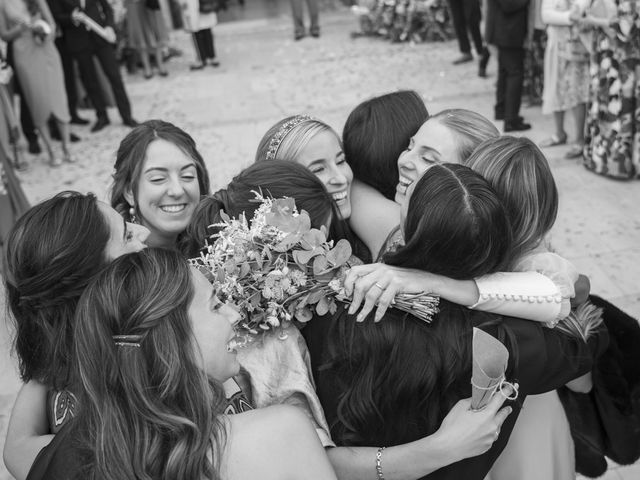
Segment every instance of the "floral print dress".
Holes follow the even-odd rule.
[[[636,0],[618,0],[618,22],[608,34],[600,28],[594,37],[595,46],[591,66],[591,90],[586,129],[584,160],[585,167],[599,174],[615,178],[626,179],[640,178],[640,2]]]

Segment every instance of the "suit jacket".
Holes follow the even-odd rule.
[[[485,36],[488,43],[499,47],[522,48],[524,44],[527,34],[528,22],[528,5],[530,0],[488,0],[487,5],[487,16],[485,30]]]
[[[87,30],[83,24],[75,25],[71,17],[72,12],[77,9],[84,12],[90,18],[102,26],[106,26],[115,27],[113,11],[107,0],[86,0],[84,9],[82,9],[80,0],[47,0],[55,20],[62,30],[68,50],[72,53],[77,53],[90,51],[93,46],[97,45],[102,46],[110,44],[93,32]]]

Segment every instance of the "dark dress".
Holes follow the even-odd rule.
[[[355,325],[355,319],[340,311],[332,318],[313,319],[303,331],[311,353],[313,371],[318,391],[333,438],[337,445],[397,445],[421,438],[433,433],[455,401],[471,396],[471,339],[472,325],[476,325],[505,343],[510,352],[507,380],[519,382],[519,399],[510,403],[514,410],[502,426],[499,438],[486,454],[463,460],[441,469],[423,478],[481,480],[486,476],[495,460],[504,448],[518,416],[521,404],[527,395],[542,393],[556,389],[570,380],[590,371],[595,357],[605,349],[608,342],[607,329],[603,329],[586,343],[557,331],[543,327],[540,323],[472,311],[442,300],[440,310],[448,315],[463,316],[468,320],[467,340],[458,339],[458,349],[448,348],[451,338],[447,338],[447,325],[436,317],[430,325],[408,316],[405,322],[416,322],[411,331],[419,336],[437,336],[445,346],[441,351],[441,369],[449,368],[452,362],[469,360],[465,374],[449,385],[435,387],[434,392],[443,387],[450,395],[449,402],[438,405],[439,414],[436,422],[426,420],[425,405],[408,412],[399,404],[395,410],[374,400],[361,408],[377,409],[379,413],[378,432],[371,438],[360,438],[354,442],[353,430],[346,427],[343,421],[345,409],[345,393],[359,380],[354,376],[358,365],[367,365],[377,372],[385,369],[384,364],[393,355],[394,362],[404,362],[411,366],[411,340],[403,341],[407,337],[393,338],[393,353],[384,349],[374,358],[356,358],[344,338],[349,338],[354,342],[366,341],[358,330],[380,326],[369,322]],[[407,392],[404,398],[397,392],[402,379],[379,376],[375,388],[387,398],[391,395],[397,403],[401,404],[416,392]],[[394,428],[394,424],[401,424],[401,428]],[[425,384],[430,381],[425,373]]]

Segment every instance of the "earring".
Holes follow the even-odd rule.
[[[130,220],[131,223],[137,224],[137,219],[135,214],[136,212],[134,207],[132,205],[129,210]]]

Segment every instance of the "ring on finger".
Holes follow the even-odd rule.
[[[497,440],[500,434],[500,429],[497,429],[495,432],[495,440],[493,441]]]
[[[385,290],[385,287],[384,287],[377,282],[373,285],[375,286],[382,290]]]

